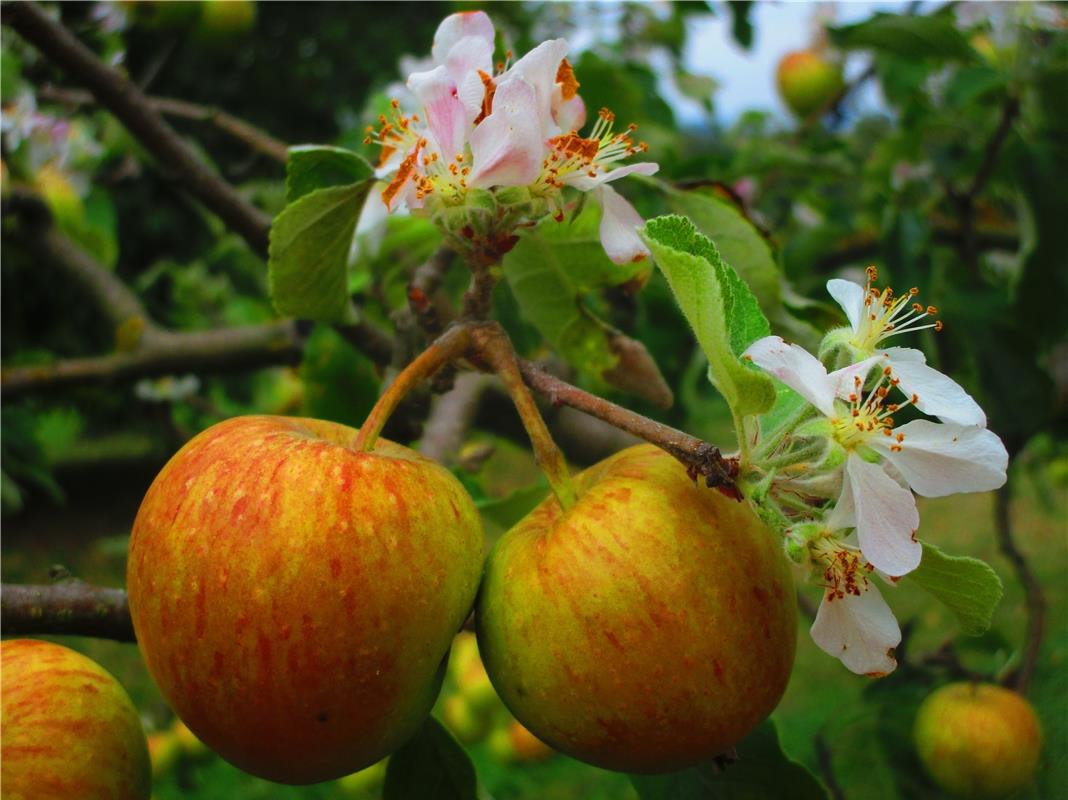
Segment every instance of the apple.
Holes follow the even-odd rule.
[[[380,795],[380,790],[384,782],[389,759],[385,759],[356,773],[342,777],[338,781],[338,785],[344,797],[364,799]]]
[[[489,714],[473,709],[468,701],[462,696],[457,693],[445,699],[441,712],[441,719],[453,735],[463,744],[472,744],[484,738],[489,729],[491,720]]]
[[[515,760],[522,762],[534,762],[544,760],[552,756],[554,751],[534,735],[520,723],[513,719],[509,724],[507,729]]]
[[[158,778],[169,773],[182,756],[182,744],[171,732],[157,732],[148,735],[147,742],[151,765],[152,778]]]
[[[840,64],[827,59],[819,53],[811,50],[789,52],[780,61],[777,70],[777,84],[781,97],[794,114],[801,118],[806,118],[826,108],[844,87],[843,71]]]
[[[921,761],[935,783],[952,794],[970,798],[991,798],[1002,797],[1030,783],[1037,767],[1042,744],[1040,725],[1031,705],[1018,693],[994,684],[958,682],[942,687],[927,697],[917,713],[914,730],[915,745]]]
[[[147,492],[132,529],[127,578],[131,616],[147,667],[162,693],[193,734],[231,763],[257,776],[293,785],[330,780],[364,769],[395,750],[416,732],[438,695],[451,640],[472,608],[482,567],[483,543],[480,520],[471,498],[448,471],[408,448],[380,439],[372,452],[354,450],[355,429],[321,420],[248,415],[219,423],[190,440],[165,466]]]
[[[664,772],[682,769],[726,751],[773,710],[785,690],[795,653],[796,609],[792,579],[779,542],[748,506],[690,481],[682,464],[656,446],[638,445],[597,464],[577,477],[578,501],[566,512],[550,497],[500,539],[489,556],[476,615],[480,651],[488,673],[504,703],[524,727],[554,749],[597,766],[626,772]]]
[[[257,14],[256,3],[252,0],[203,0],[199,3],[200,11],[195,30],[202,41],[215,44],[223,44],[248,32],[254,26]]]
[[[150,763],[146,740],[137,711],[121,685],[110,674],[92,660],[66,647],[44,641],[19,639],[0,642],[2,741],[0,745],[0,777],[4,800],[68,800],[147,800],[151,787]]]

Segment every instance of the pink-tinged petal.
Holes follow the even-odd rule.
[[[443,64],[458,41],[468,37],[477,37],[489,43],[491,51],[495,40],[495,33],[493,25],[488,15],[481,11],[455,13],[445,18],[440,24],[435,32],[432,49],[432,55],[436,64]]]
[[[457,97],[464,108],[467,125],[470,126],[481,113],[486,92],[486,86],[478,72],[470,72],[457,84]]]
[[[648,257],[649,251],[638,235],[637,228],[645,224],[641,217],[629,202],[610,187],[604,186],[597,189],[597,196],[602,208],[602,213],[599,231],[602,245],[610,260],[617,264],[631,263]]]
[[[756,341],[745,351],[744,356],[800,394],[826,416],[834,416],[834,387],[826,370],[820,361],[798,345],[786,343],[781,337],[769,336]]]
[[[889,348],[882,352],[900,383],[900,387],[907,396],[917,396],[914,404],[919,410],[947,422],[986,427],[986,415],[978,404],[960,385],[944,374],[928,366],[922,352],[911,348]]]
[[[455,94],[453,81],[444,65],[427,72],[415,73],[408,77],[407,86],[424,108],[428,127],[442,159],[448,160],[464,150],[464,134],[467,122],[463,106]]]
[[[881,356],[874,356],[830,373],[829,379],[836,396],[848,400],[851,394],[858,393],[856,378],[860,379],[862,385],[871,369],[882,361]]]
[[[827,282],[826,286],[827,290],[834,300],[841,306],[847,317],[854,332],[858,329],[864,307],[865,289],[854,282],[841,279],[832,279]]]
[[[914,496],[890,477],[881,465],[869,463],[853,452],[849,454],[846,467],[847,480],[855,508],[857,534],[863,556],[875,567],[892,576],[900,576],[912,571],[919,565],[922,555],[922,547],[913,535],[919,524],[919,517]]]
[[[535,110],[542,135],[547,138],[560,132],[552,118],[552,101],[556,85],[556,75],[561,62],[568,52],[568,42],[562,38],[543,42],[525,55],[509,68],[507,75],[520,77],[533,87],[535,94]]]
[[[485,188],[493,186],[524,185],[532,183],[540,174],[545,147],[540,124],[536,117],[534,89],[526,81],[514,76],[499,83],[494,94],[493,111],[472,132],[469,139],[473,158],[472,171],[468,181],[470,186]]]
[[[828,654],[841,660],[844,665],[854,673],[877,677],[881,677],[893,671],[897,663],[892,651],[901,643],[901,632],[893,613],[875,586],[870,584],[860,595],[850,595],[840,598],[825,594],[810,632],[815,643]]]
[[[660,167],[654,162],[639,162],[618,167],[606,173],[599,174],[595,177],[591,177],[585,172],[573,172],[563,178],[565,183],[581,191],[588,191],[596,187],[613,181],[630,174],[651,175],[656,173]]]
[[[488,41],[476,36],[466,36],[458,41],[449,52],[445,60],[444,64],[454,82],[458,84],[469,74],[476,73],[480,70],[491,75],[493,71],[493,55],[494,45],[492,40]]]
[[[939,497],[957,493],[989,491],[999,488],[1005,483],[1008,454],[1000,439],[988,429],[951,423],[937,423],[927,420],[914,420],[894,430],[905,438],[898,442],[895,437],[871,442],[901,473],[915,492],[928,497]],[[901,446],[899,451],[891,450],[895,446]]]
[[[558,85],[554,93],[554,119],[562,132],[579,131],[585,123],[587,113],[585,104],[580,95],[576,95],[569,100],[555,99],[561,93]]]

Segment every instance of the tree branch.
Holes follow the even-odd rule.
[[[141,378],[188,372],[200,373],[245,371],[267,366],[290,365],[299,363],[303,350],[303,340],[294,321],[281,321],[271,323],[203,331],[178,332],[160,331],[142,342],[135,350],[102,356],[64,360],[46,365],[4,368],[0,373],[0,391],[5,400],[32,392],[61,389],[77,385],[104,384],[133,381]]]
[[[426,456],[441,463],[452,464],[463,443],[463,439],[475,418],[479,403],[484,393],[493,383],[492,377],[477,373],[462,373],[456,377],[453,388],[435,399],[424,427],[423,435],[418,449]]]
[[[4,21],[48,58],[86,86],[101,105],[111,111],[150,152],[182,181],[192,195],[220,217],[228,226],[244,238],[255,252],[265,256],[268,246],[269,217],[246,201],[234,188],[202,163],[190,146],[168,125],[137,86],[117,71],[102,62],[61,24],[50,17],[33,2],[19,2],[5,5]]]
[[[1004,556],[1010,561],[1024,590],[1027,610],[1027,621],[1021,666],[1005,681],[1022,693],[1026,693],[1030,685],[1037,663],[1044,635],[1046,603],[1040,584],[1022,552],[1017,548],[1013,533],[1011,515],[1011,483],[1007,483],[995,493],[995,519],[999,548]]]
[[[603,420],[618,428],[660,447],[686,465],[691,474],[703,476],[707,485],[732,489],[738,468],[737,460],[723,457],[718,447],[596,396],[563,381],[530,362],[520,360],[519,366],[526,383],[545,396],[555,405],[566,405]]]
[[[283,164],[287,162],[287,144],[249,123],[218,108],[201,105],[179,99],[156,97],[145,97],[146,101],[151,108],[163,115],[212,124],[221,131],[244,143],[253,150]],[[41,99],[76,107],[93,104],[94,100],[92,93],[82,90],[47,85],[37,88],[37,95]]]
[[[882,243],[874,233],[861,233],[844,240],[839,248],[824,254],[814,262],[814,269],[824,272],[853,263],[869,261],[881,252]],[[979,251],[1001,250],[1006,251],[1016,251],[1019,247],[1019,238],[1014,233],[1004,230],[986,228],[974,230],[975,245]],[[961,226],[936,223],[932,229],[932,240],[939,244],[958,246],[963,242],[967,233]]]
[[[97,587],[75,580],[52,585],[28,585],[0,584],[0,633],[5,636],[18,635],[76,635],[110,639],[122,642],[136,642],[125,590]]]

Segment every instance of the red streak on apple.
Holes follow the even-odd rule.
[[[273,417],[242,417],[222,422],[194,438],[166,465],[146,495],[132,532],[127,580],[134,626],[149,669],[166,699],[192,731],[210,747],[243,770],[283,783],[310,783],[340,777],[375,763],[409,738],[427,714],[440,688],[442,661],[474,601],[482,566],[483,542],[478,512],[459,482],[439,465],[402,446],[380,439],[372,453],[353,450],[356,430],[320,420]]]
[[[65,800],[75,798],[89,800],[146,800],[150,791],[150,772],[147,745],[136,709],[119,683],[99,665],[77,652],[49,642],[30,640],[8,640],[0,644],[0,669],[2,676],[2,744],[0,748],[0,779],[5,800]]]

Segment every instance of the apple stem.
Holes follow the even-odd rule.
[[[465,352],[471,345],[471,331],[469,327],[460,325],[448,329],[398,374],[396,378],[378,399],[358,433],[354,443],[355,450],[366,452],[371,452],[384,426],[403,398],[417,385],[452,360]]]
[[[472,326],[474,350],[501,379],[519,414],[522,423],[531,442],[537,464],[546,476],[561,508],[566,511],[577,501],[577,493],[564,457],[551,435],[532,395],[524,380],[514,349],[506,333],[496,323],[483,323]]]

